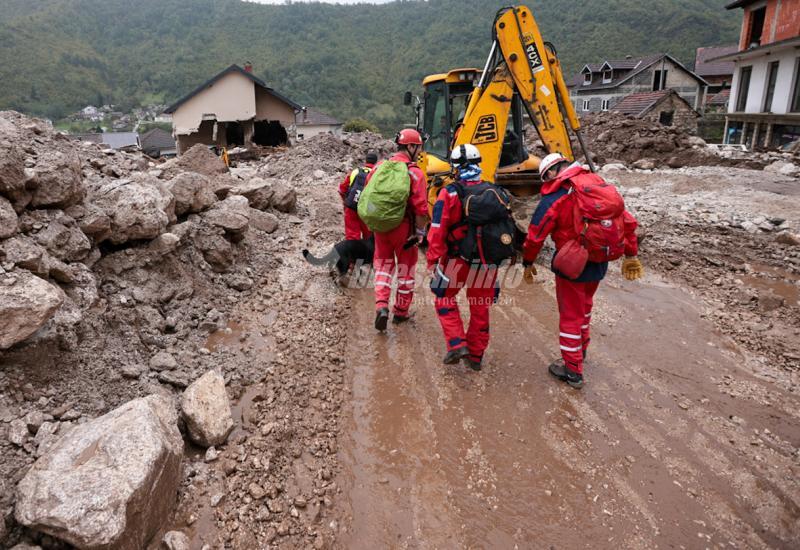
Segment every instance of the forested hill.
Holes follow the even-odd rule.
[[[459,0],[399,1],[381,5],[344,5],[296,3],[285,5],[267,5],[228,0],[4,0],[0,16],[0,107],[57,118],[88,104],[113,102],[125,108],[152,102],[172,102],[230,64],[252,61],[257,75],[301,104],[313,105],[342,119],[360,116],[387,128],[409,119],[410,113],[400,102],[405,89],[419,90],[423,75],[462,66],[481,66],[489,49],[493,14],[509,0]],[[735,42],[741,14],[727,11],[720,0],[527,0],[546,39],[554,43],[567,70],[576,71],[584,63],[610,57],[668,51],[690,65],[693,61],[695,47]]]

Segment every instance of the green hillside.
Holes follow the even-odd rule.
[[[481,66],[488,52],[493,15],[507,0],[459,0],[399,1],[381,5],[343,5],[296,3],[288,5],[268,5],[224,0],[5,0],[0,20],[0,107],[56,118],[89,104],[114,102],[124,108],[155,101],[172,102],[230,64],[252,61],[257,75],[301,104],[311,105],[345,120],[358,115],[387,129],[409,119],[411,114],[400,102],[405,89],[418,90],[422,76],[460,66]],[[611,57],[667,51],[691,65],[696,47],[733,42],[737,39],[740,13],[724,11],[723,2],[711,0],[669,0],[662,2],[627,0],[594,0],[588,3],[566,0],[528,1],[547,40],[554,43],[568,72],[576,70],[585,62]]]

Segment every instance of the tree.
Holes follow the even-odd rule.
[[[380,131],[376,126],[365,120],[360,118],[354,118],[347,121],[343,126],[343,131],[353,133],[361,133],[367,131],[377,133]]]

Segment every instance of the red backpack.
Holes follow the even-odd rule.
[[[580,243],[588,252],[588,260],[592,262],[604,262],[616,260],[624,254],[624,223],[623,216],[625,209],[624,201],[615,186],[608,183],[595,173],[586,173],[571,179],[575,208],[574,213],[576,234]]]

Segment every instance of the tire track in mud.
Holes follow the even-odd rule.
[[[601,289],[596,305],[586,387],[581,393],[553,381],[545,368],[555,356],[557,319],[550,274],[539,276],[548,283],[504,291],[506,302],[492,308],[492,341],[482,373],[441,365],[444,342],[424,285],[417,297],[416,317],[409,326],[392,327],[385,336],[372,333],[373,299],[370,290],[354,290],[350,324],[361,337],[349,342],[346,358],[351,378],[352,406],[346,413],[340,456],[344,472],[340,483],[348,496],[341,545],[354,548],[532,548],[607,548],[714,547],[793,548],[800,544],[800,482],[800,417],[798,396],[779,388],[771,378],[750,372],[748,359],[703,319],[695,297],[652,276],[641,285],[625,284],[612,277]]]

